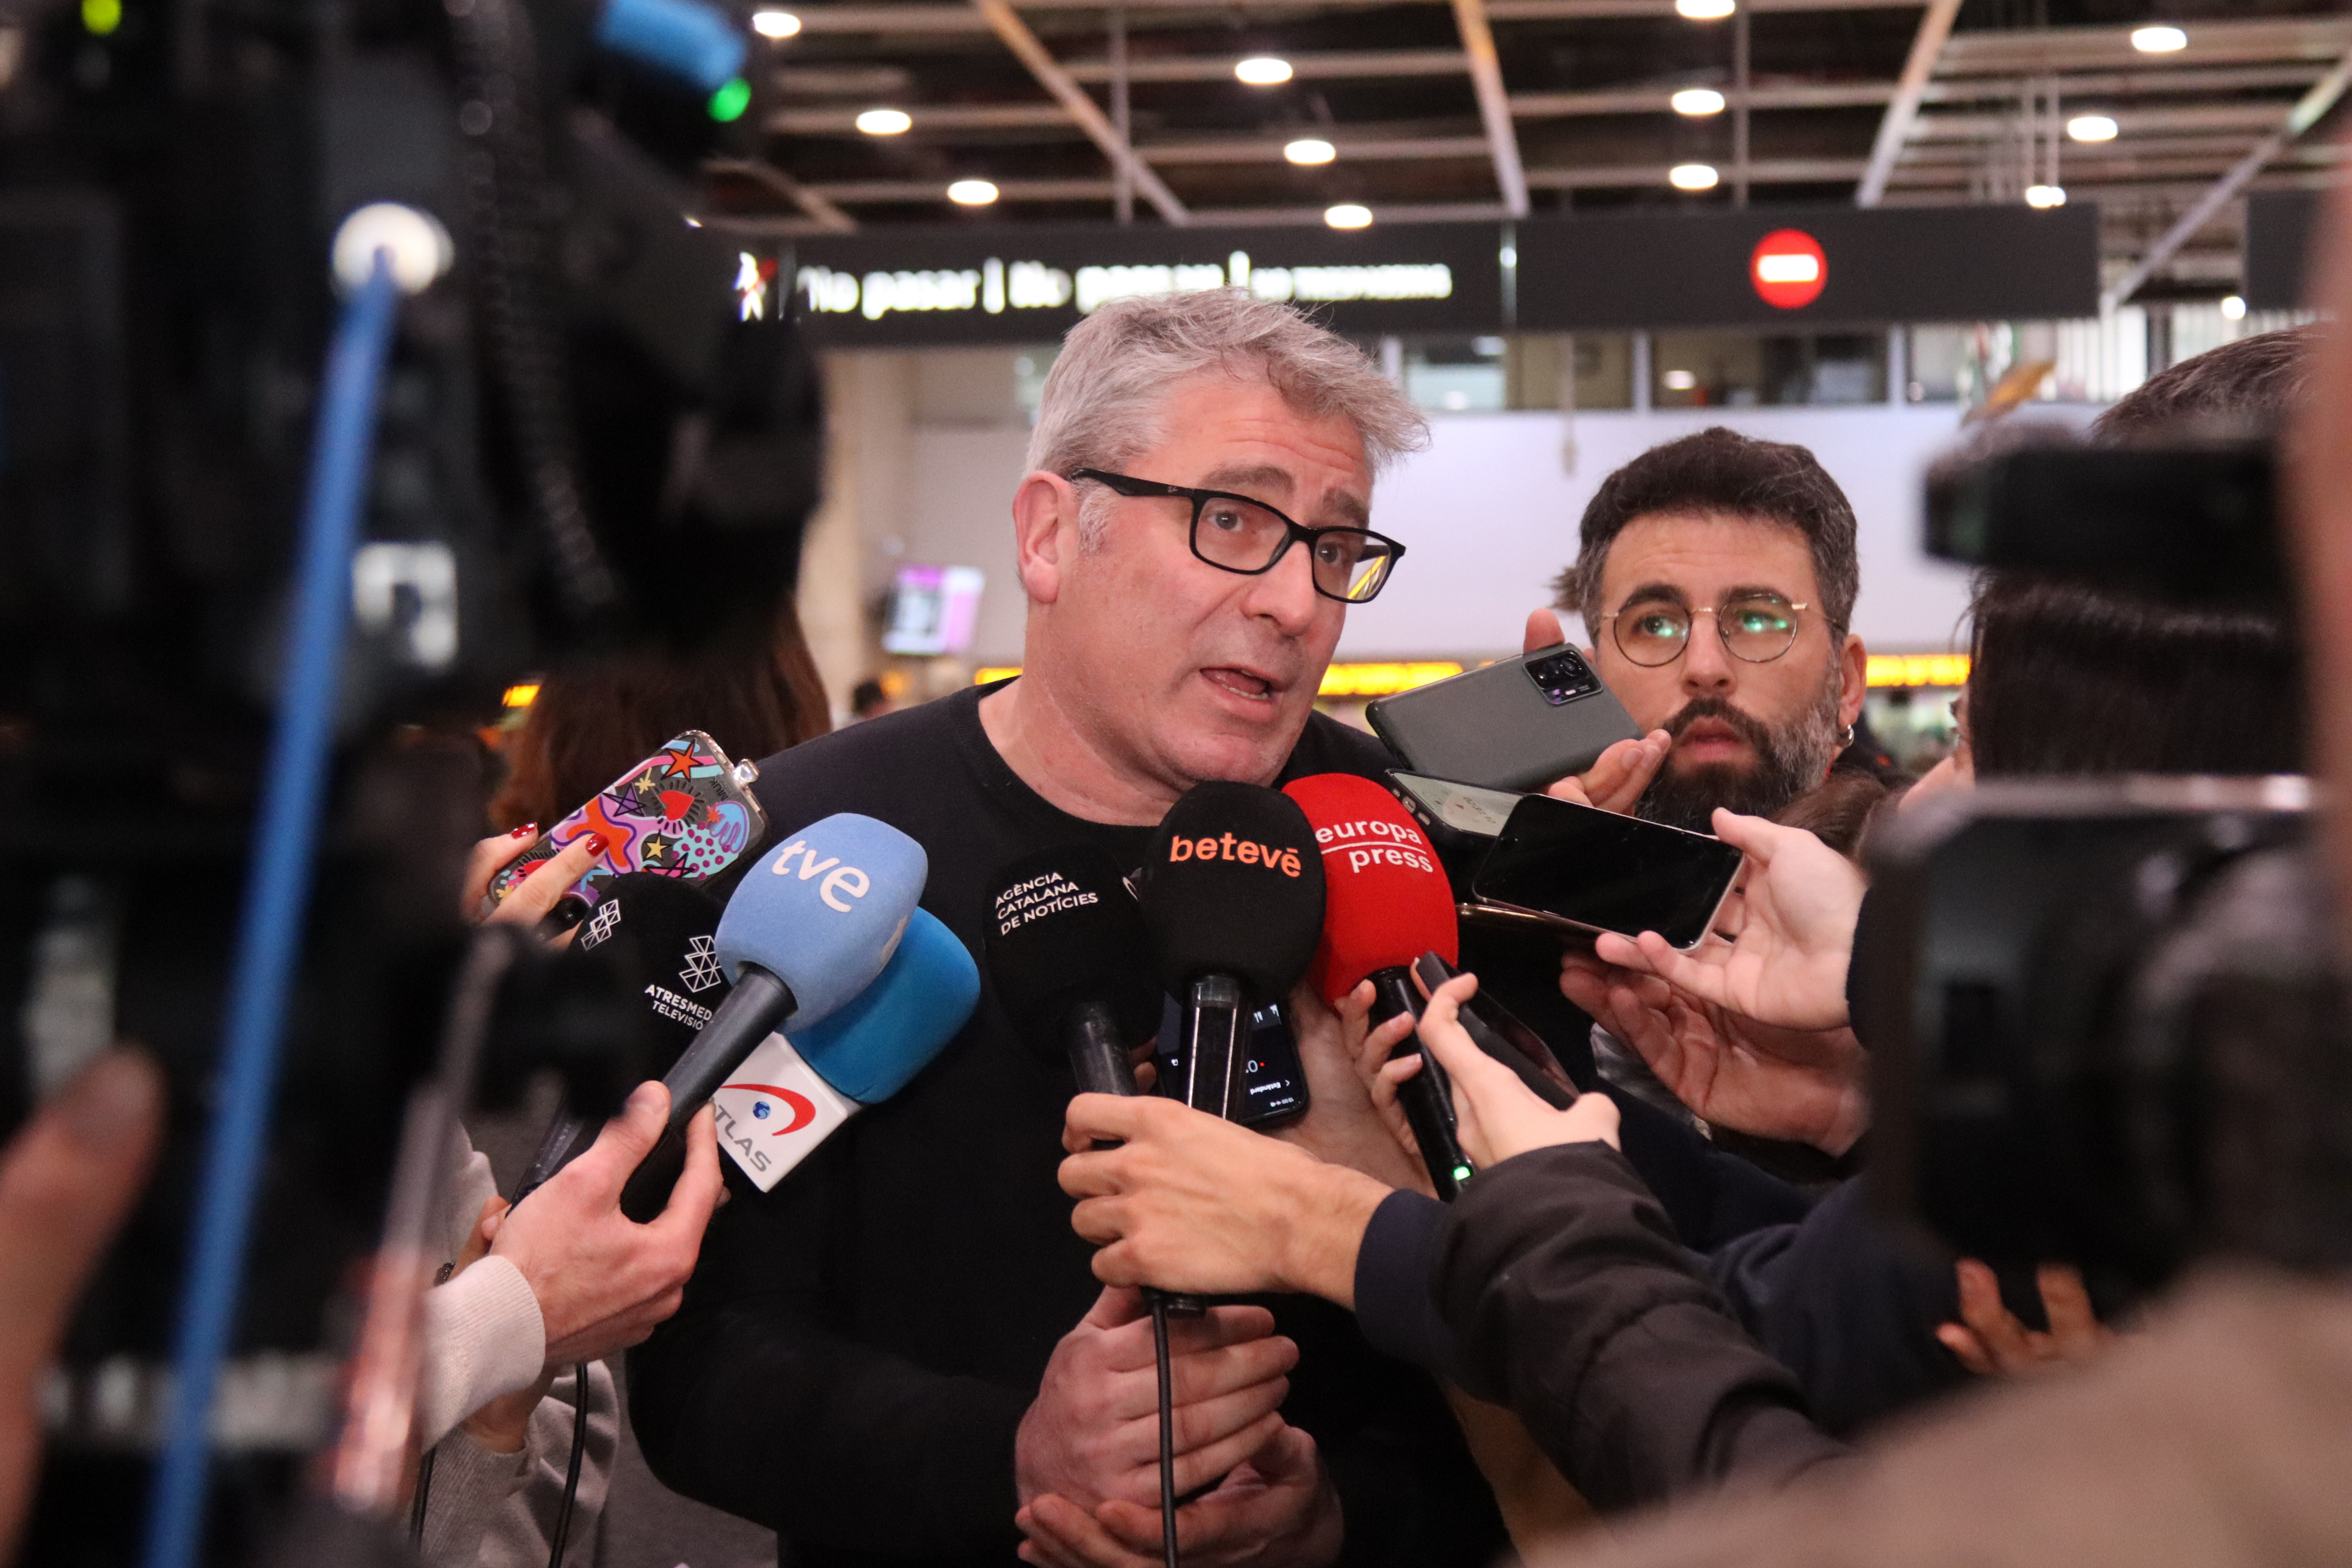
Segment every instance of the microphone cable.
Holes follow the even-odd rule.
[[[552,1531],[549,1568],[561,1568],[575,1509],[588,1430],[589,1384],[589,1364],[583,1363],[574,1365],[575,1415],[564,1489]]]
[[[1153,1327],[1158,1394],[1159,1465],[1163,1520],[1163,1568],[1181,1568],[1175,1514],[1177,1503],[1173,1465],[1172,1378],[1168,1321],[1170,1300],[1166,1293],[1155,1289],[1147,1292]]]

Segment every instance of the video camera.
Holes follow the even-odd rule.
[[[433,1086],[446,1123],[481,1080],[509,1087],[536,1062],[564,1068],[576,1107],[601,1115],[635,1079],[622,982],[555,981],[523,953],[484,967],[455,906],[467,847],[479,833],[483,763],[468,731],[507,683],[576,656],[764,632],[793,580],[823,440],[814,371],[759,267],[693,216],[700,161],[749,149],[756,122],[736,19],[705,0],[399,0],[225,6],[176,0],[0,0],[0,748],[24,788],[0,833],[0,1124],[11,1127],[96,1048],[133,1040],[163,1065],[171,1094],[166,1143],[148,1194],[77,1317],[51,1398],[51,1447],[23,1552],[41,1563],[122,1563],[153,1542],[152,1479],[175,1399],[173,1346],[216,1131],[245,1091],[224,1073],[224,1024],[256,900],[255,845],[268,840],[303,598],[298,572],[337,384],[328,349],[351,332],[358,294],[330,265],[355,212],[389,203],[442,242],[445,274],[397,305],[362,448],[362,508],[334,621],[342,626],[312,855],[297,862],[299,963],[265,998],[282,1008],[282,1070],[243,1107],[262,1152],[236,1313],[213,1406],[204,1561],[254,1562],[338,1422],[365,1260],[385,1237],[397,1149]]]
[[[2330,903],[2307,847],[2315,810],[2301,776],[1996,779],[1884,823],[1869,846],[1874,890],[1855,955],[1855,1025],[1876,1058],[1881,1194],[1969,1254],[2001,1263],[2072,1261],[2109,1301],[2147,1291],[2198,1257],[2238,1253],[2307,1268],[2352,1263],[2352,1047]],[[2256,609],[2293,625],[2269,449],[2227,442],[2153,450],[2060,445],[2013,451],[1940,477],[1929,489],[1928,548],[1948,558],[2215,611]]]

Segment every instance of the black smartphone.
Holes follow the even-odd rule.
[[[1463,784],[1398,770],[1387,772],[1391,790],[1427,834],[1447,874],[1457,900],[1468,900],[1475,874],[1521,797],[1518,794]]]
[[[1656,930],[1675,948],[1687,949],[1703,939],[1740,872],[1743,852],[1716,837],[1540,795],[1520,798],[1472,880],[1475,901],[1515,915],[1583,932],[1612,931],[1628,936]]]
[[[1246,1057],[1240,1106],[1233,1119],[1241,1125],[1260,1129],[1286,1122],[1305,1114],[1311,1101],[1287,1012],[1276,1003],[1253,1012],[1244,1043]],[[1155,1050],[1157,1067],[1162,1084],[1182,1082],[1181,1009],[1171,997],[1166,1005]]]
[[[1535,789],[1589,768],[1609,744],[1640,736],[1640,730],[1578,650],[1563,643],[1369,703],[1365,715],[1375,733],[1417,773],[1497,790]]]

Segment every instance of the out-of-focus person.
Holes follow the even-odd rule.
[[[549,673],[507,748],[509,773],[488,807],[492,824],[501,829],[551,826],[668,740],[688,729],[702,730],[737,762],[771,755],[831,729],[824,693],[790,595],[785,595],[770,624],[757,631],[716,636],[706,647],[684,654],[649,644],[579,662]]]
[[[851,713],[853,721],[862,722],[898,710],[901,706],[881,679],[869,679],[859,681],[853,689],[851,700]]]

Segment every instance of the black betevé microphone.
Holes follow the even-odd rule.
[[[1112,858],[1094,845],[1072,844],[1022,858],[1000,870],[985,947],[989,971],[999,998],[1019,1032],[1038,1049],[1062,1048],[1080,1091],[1133,1095],[1136,1089],[1129,1047],[1151,1036],[1160,1013],[1160,992],[1148,960],[1148,936],[1133,897]]]
[[[1188,1105],[1230,1120],[1246,1058],[1241,1036],[1252,1009],[1284,999],[1303,976],[1316,950],[1324,917],[1324,873],[1313,831],[1298,805],[1273,788],[1235,783],[1212,782],[1197,785],[1178,800],[1164,818],[1147,854],[1139,900],[1160,980],[1182,1003],[1181,1082],[1172,1088]]]

